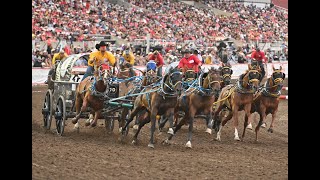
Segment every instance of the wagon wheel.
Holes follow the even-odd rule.
[[[42,110],[44,125],[44,127],[48,130],[50,129],[52,120],[53,110],[53,102],[52,91],[49,89],[46,94]]]
[[[55,116],[56,122],[56,126],[57,134],[61,136],[62,136],[62,135],[64,131],[65,122],[66,118],[66,109],[65,100],[63,96],[60,96],[57,103],[56,107]]]

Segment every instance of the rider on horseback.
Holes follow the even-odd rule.
[[[115,64],[115,59],[114,55],[110,52],[107,51],[107,44],[103,41],[102,41],[98,44],[96,44],[96,49],[99,51],[95,51],[90,54],[88,62],[88,66],[86,72],[83,77],[81,81],[82,81],[87,77],[93,74],[94,68],[94,60],[95,62],[99,62],[102,64],[107,64],[108,61],[113,67]],[[109,66],[106,67],[109,68]]]

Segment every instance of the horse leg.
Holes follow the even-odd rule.
[[[174,131],[174,133],[169,135],[167,139],[162,142],[168,144],[169,144],[169,142],[173,137],[175,133],[176,135],[176,133],[180,128],[181,130],[181,127],[185,124],[187,117],[187,115],[185,115],[178,124],[175,128]]]
[[[228,117],[227,115],[226,119],[224,119],[219,127],[219,131],[218,129],[216,140],[221,141],[221,134],[222,128],[233,116],[233,112],[229,112]]]
[[[273,133],[273,124],[276,117],[277,110],[275,110],[272,114],[272,120],[270,126],[268,130],[268,132]]]
[[[171,111],[170,109],[168,113],[166,113],[166,117],[168,118],[169,122],[169,129],[167,133],[170,134],[174,135],[172,134],[174,134],[173,127],[173,114],[174,116],[173,108]]]
[[[213,124],[212,115],[212,108],[210,108],[209,113],[206,118],[207,126],[207,128],[205,132],[211,134],[212,134],[212,128]]]
[[[187,142],[185,146],[188,148],[192,148],[191,143],[192,136],[193,126],[194,117],[195,113],[192,114],[188,117],[190,117],[189,120],[189,129]]]
[[[219,130],[220,119],[217,118],[219,113],[220,113],[223,108],[223,105],[220,105],[215,111],[213,117],[213,122],[214,120],[213,127],[215,130],[215,132],[218,132]],[[230,112],[229,115],[231,114]]]
[[[134,109],[131,113],[129,118],[125,125],[121,130],[122,135],[125,136],[123,135],[127,135],[128,131],[127,130],[128,126],[133,119],[137,114],[139,112],[144,108],[140,106],[135,108]]]
[[[124,127],[126,123],[126,117],[129,111],[129,109],[127,108],[123,108],[123,110],[122,110],[119,122],[119,132],[121,132],[121,131]]]
[[[150,148],[154,148],[154,135],[156,123],[156,116],[158,113],[158,107],[154,107],[150,113],[151,113],[150,117],[151,121],[151,129],[150,140],[148,146]]]
[[[243,132],[242,137],[242,141],[243,141],[245,134],[246,128],[248,128],[248,124],[251,124],[251,118],[250,120],[251,116],[251,111],[250,113],[251,109],[251,103],[249,103],[248,105],[247,103],[244,107],[245,113],[246,114],[244,124]],[[251,128],[252,130],[252,127]]]
[[[179,115],[179,111],[178,102],[174,109],[174,123],[173,127],[176,127],[178,123]]]
[[[238,114],[239,106],[235,105],[233,105],[233,111],[234,127],[235,130],[234,135],[234,139],[238,141],[240,141],[240,139],[238,133],[237,126],[238,128]]]
[[[139,123],[139,126],[136,133],[135,134],[133,138],[132,144],[136,144],[137,142],[137,138],[140,131],[142,127],[146,124],[150,122],[150,116],[148,113],[148,117],[143,120]]]
[[[146,118],[147,117],[145,117],[147,113],[144,111],[140,111],[136,116],[134,125],[133,126],[133,131],[136,132],[139,126],[140,122],[140,120],[142,120]]]
[[[72,123],[74,124],[78,123],[78,119],[79,119],[81,114],[80,110],[81,106],[81,98],[78,94],[76,97],[75,104],[76,112],[76,116],[72,119]],[[80,111],[80,115],[79,113]]]
[[[259,112],[260,119],[259,120],[258,124],[255,129],[255,136],[256,134],[255,139],[256,143],[258,140],[258,132],[263,122],[263,118],[262,113]]]
[[[102,111],[103,110],[98,110],[94,112],[96,113],[95,114],[94,119],[91,124],[91,127],[95,127],[97,125],[97,121],[100,116],[100,115]]]
[[[96,112],[92,111],[89,113],[89,117],[85,122],[85,126],[89,126],[93,120],[94,118],[94,113]]]
[[[158,126],[160,126],[158,128],[160,132],[161,132],[163,128],[168,120],[168,116],[164,116],[162,115],[158,122]]]

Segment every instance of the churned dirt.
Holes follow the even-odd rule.
[[[244,179],[288,179],[288,101],[283,99],[280,103],[273,133],[268,133],[266,129],[260,129],[259,142],[254,142],[255,135],[254,131],[248,130],[244,141],[234,141],[232,120],[224,127],[221,137],[221,142],[212,140],[216,137],[214,130],[212,136],[205,133],[206,126],[204,120],[196,119],[191,150],[185,148],[188,128],[184,126],[175,136],[169,145],[160,144],[167,137],[166,133],[159,134],[156,130],[157,143],[154,150],[147,147],[150,131],[148,123],[141,131],[137,145],[131,145],[133,134],[131,128],[125,143],[118,142],[119,135],[116,123],[113,135],[106,133],[103,120],[99,120],[96,128],[84,127],[84,121],[80,120],[80,133],[74,131],[71,119],[67,119],[65,130],[62,138],[55,133],[55,122],[53,117],[51,130],[47,131],[42,127],[43,123],[41,111],[47,87],[34,85],[32,95],[32,179],[48,179],[132,179]],[[241,135],[243,128],[244,111],[240,112],[239,135]],[[267,122],[269,127],[271,120],[271,115],[267,115]],[[258,115],[256,117],[254,128],[257,123]]]

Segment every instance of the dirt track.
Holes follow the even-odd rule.
[[[254,131],[248,130],[244,142],[238,142],[233,140],[232,120],[224,127],[221,137],[221,142],[213,141],[215,134],[211,136],[205,133],[204,120],[196,120],[192,144],[193,149],[187,149],[183,146],[186,142],[187,127],[183,127],[173,139],[171,145],[162,145],[161,141],[168,136],[163,134],[157,136],[157,142],[154,150],[147,147],[149,136],[149,125],[145,126],[138,137],[140,143],[135,146],[131,144],[132,134],[129,133],[126,143],[119,143],[117,127],[112,135],[107,134],[104,125],[104,121],[100,120],[96,128],[85,127],[82,120],[79,134],[73,131],[73,125],[70,119],[67,120],[63,138],[59,137],[52,131],[44,131],[41,110],[47,87],[33,87],[32,100],[32,179],[142,179],[247,179],[288,179],[288,105],[287,100],[281,101],[273,133],[268,133],[266,129],[261,129],[258,143],[254,142]],[[239,127],[239,135],[243,128],[243,112],[241,112]],[[271,121],[271,115],[267,115],[268,126]],[[54,118],[50,129],[55,129]]]

